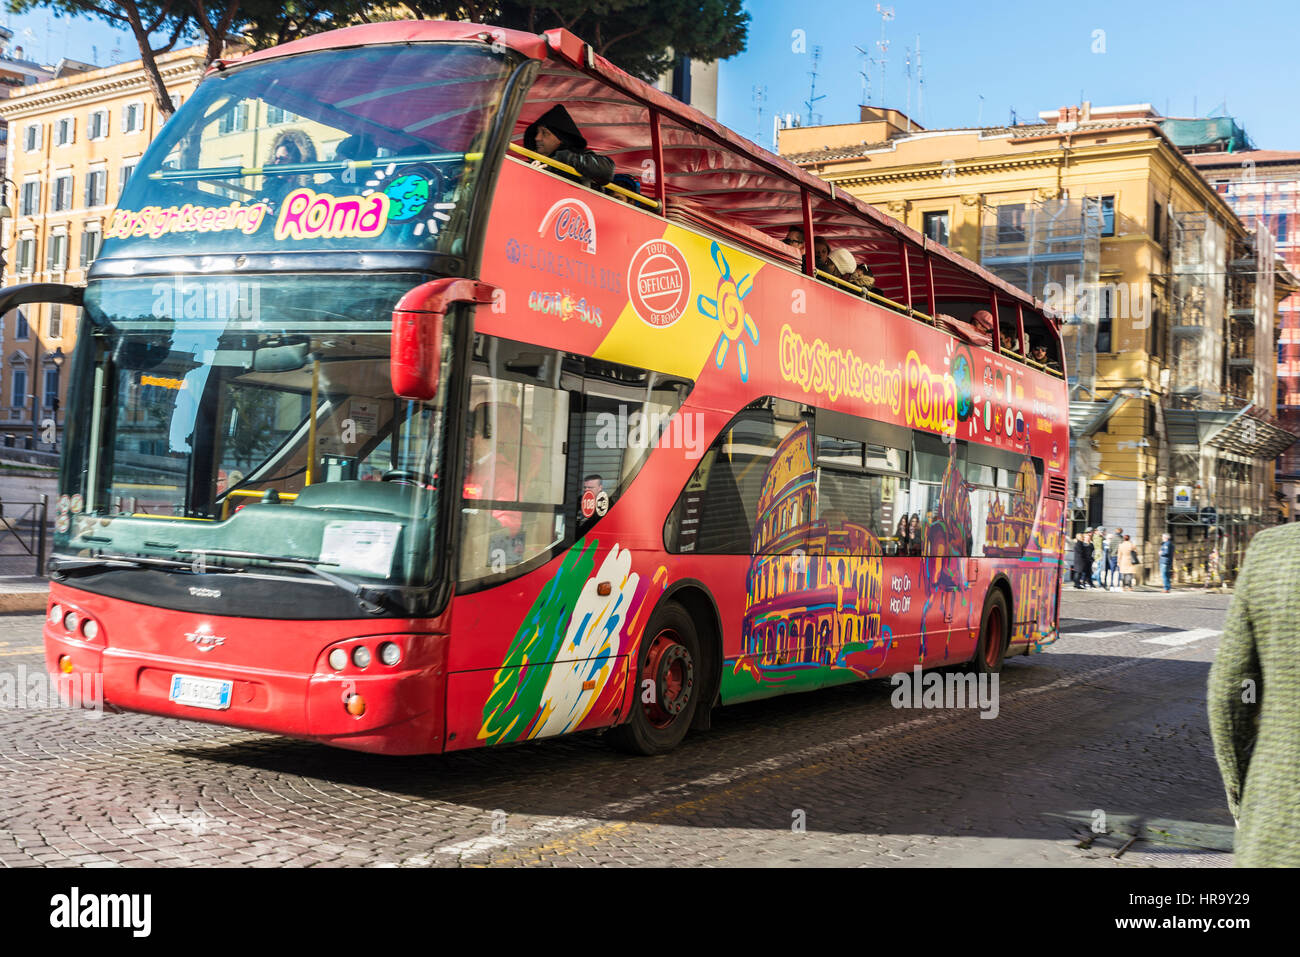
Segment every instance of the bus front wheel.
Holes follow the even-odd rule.
[[[1010,618],[1005,597],[999,589],[990,589],[982,614],[980,629],[975,655],[969,666],[969,670],[977,674],[997,674],[1001,671],[1008,640]]]
[[[691,615],[681,605],[670,602],[655,611],[646,627],[638,655],[635,692],[629,720],[611,731],[612,743],[620,749],[634,754],[651,755],[664,753],[676,747],[684,737],[692,721],[705,682],[697,630]]]

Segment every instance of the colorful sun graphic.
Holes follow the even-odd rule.
[[[759,333],[753,318],[744,310],[743,301],[753,289],[750,274],[734,280],[728,261],[718,243],[714,242],[711,247],[711,254],[720,275],[715,298],[710,298],[701,293],[697,300],[697,307],[701,313],[719,321],[722,325],[715,356],[718,369],[723,369],[731,342],[735,342],[738,361],[742,382],[747,382],[749,369],[746,347],[742,333],[747,333],[755,347],[759,342]]]

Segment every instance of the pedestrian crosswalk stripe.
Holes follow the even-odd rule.
[[[1221,635],[1220,630],[1202,628],[1189,630],[1142,640],[1146,643],[1152,643],[1173,646],[1188,644],[1204,639]]]

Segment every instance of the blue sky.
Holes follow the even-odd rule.
[[[918,104],[915,60],[912,65],[912,116],[930,128],[1009,122],[1011,110],[1031,121],[1040,111],[1089,99],[1096,105],[1147,102],[1172,116],[1209,115],[1225,104],[1260,148],[1300,149],[1295,93],[1300,87],[1300,5],[1293,0],[1155,2],[1146,4],[1109,0],[1063,5],[1034,0],[996,0],[992,2],[891,0],[895,18],[886,25],[885,104],[906,110],[905,55],[920,36],[924,80],[923,107]],[[882,25],[874,0],[747,0],[751,20],[748,50],[721,65],[718,119],[770,147],[774,112],[806,114],[813,46],[822,46],[815,109],[826,123],[855,121],[862,93],[860,45],[875,56]],[[26,15],[0,14],[29,58],[50,62],[66,56],[106,64],[137,56],[132,37],[99,21],[70,21],[41,11]],[[753,102],[754,85],[766,85],[761,134]],[[871,103],[881,103],[878,65],[870,65]],[[807,53],[792,52],[795,30],[802,30]]]
[[[1212,115],[1224,102],[1260,148],[1300,149],[1300,123],[1296,110],[1296,93],[1300,88],[1300,5],[1293,0],[1255,0],[1242,3],[1157,0],[1154,4],[1100,0],[1072,5],[1026,0],[982,2],[890,0],[895,16],[886,26],[885,105],[906,109],[905,52],[920,37],[924,83],[924,118],[919,114],[913,62],[912,117],[929,128],[975,125],[981,118],[985,126],[1008,123],[1013,108],[1022,120],[1035,121],[1038,112],[1088,99],[1096,106],[1145,102],[1174,116]],[[748,51],[724,63],[720,72],[719,121],[754,139],[758,134],[752,87],[767,85],[761,144],[770,148],[773,112],[806,114],[813,46],[822,46],[816,92],[827,95],[815,107],[825,124],[855,121],[862,93],[860,45],[875,54],[882,27],[875,0],[807,0],[801,3],[749,0],[745,5],[751,16]],[[792,53],[792,31],[805,30],[807,54]],[[878,66],[871,65],[871,103],[880,105]]]
[[[45,10],[19,15],[4,10],[0,0],[0,21],[15,32],[11,46],[24,48],[24,58],[44,63],[54,63],[65,57],[106,65],[138,58],[138,49],[130,32],[115,30],[100,19],[59,17]]]

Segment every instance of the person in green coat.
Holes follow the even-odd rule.
[[[1300,524],[1290,524],[1257,533],[1248,549],[1209,679],[1208,708],[1211,734],[1230,809],[1238,824],[1234,862],[1239,866],[1300,866],[1300,645],[1297,640],[1300,623]]]

